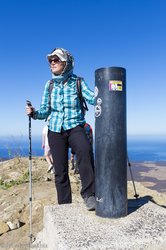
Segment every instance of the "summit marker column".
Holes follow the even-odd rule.
[[[100,68],[95,71],[95,94],[96,98],[95,105],[95,171],[96,181],[95,179],[96,187],[96,215],[103,217],[114,218],[122,217],[127,215],[127,140],[126,117],[126,69],[119,67],[110,67],[108,68]]]

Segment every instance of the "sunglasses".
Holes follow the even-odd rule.
[[[60,63],[62,61],[57,57],[55,58],[50,58],[49,61],[50,65],[52,62],[56,63]]]

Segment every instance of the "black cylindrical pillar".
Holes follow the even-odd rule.
[[[100,68],[95,71],[95,84],[96,82],[95,91],[96,100],[95,107],[95,159],[96,191],[96,215],[103,217],[114,218],[122,217],[127,215],[127,142],[126,119],[126,69],[119,67],[110,67],[108,68]]]

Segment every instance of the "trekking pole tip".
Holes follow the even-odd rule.
[[[31,245],[35,240],[36,239],[32,233],[29,235],[30,243]]]
[[[134,196],[137,200],[139,196],[140,195],[136,193]]]

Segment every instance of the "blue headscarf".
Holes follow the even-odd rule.
[[[70,69],[72,70],[62,73],[64,74],[56,75],[52,74],[52,80],[53,78],[56,82],[60,83],[61,82],[65,82],[73,73],[73,69]]]

